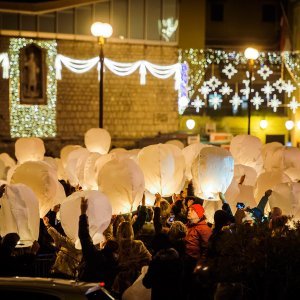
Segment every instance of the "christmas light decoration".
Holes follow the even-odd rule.
[[[235,110],[237,110],[239,106],[243,103],[243,100],[239,97],[237,93],[235,93],[235,94],[229,102],[230,102]]]
[[[202,85],[200,89],[197,90],[204,96],[204,99],[207,99],[207,97],[211,91],[211,89],[206,83]]]
[[[56,137],[56,96],[57,88],[55,76],[55,70],[54,66],[57,53],[56,49],[57,45],[56,41],[50,40],[37,40],[21,38],[12,38],[10,41],[9,50],[10,72],[10,86],[9,90],[10,96],[10,131],[11,137],[29,137],[33,136],[40,137]],[[20,79],[19,58],[21,49],[32,43],[46,50],[46,71],[47,81],[46,89],[47,105],[24,105],[20,104],[20,91],[19,93]]]
[[[289,95],[287,96],[290,97],[294,90],[295,92],[296,88],[293,84],[292,84],[290,80],[288,80],[286,84],[285,82],[284,88],[285,92]]]
[[[269,81],[267,81],[266,85],[260,90],[263,91],[266,96],[267,100],[269,100],[272,93],[273,92],[276,90],[271,86]]]
[[[215,91],[213,95],[210,95],[209,102],[212,106],[213,104],[214,109],[216,110],[218,107],[223,101],[220,95],[218,95]]]
[[[200,99],[198,95],[195,100],[190,104],[194,105],[192,106],[196,108],[196,112],[199,112],[202,107],[205,106],[205,102],[202,102],[204,101]]]
[[[219,91],[223,96],[227,95],[231,95],[229,94],[233,92],[233,91],[230,87],[226,81]]]
[[[284,91],[285,81],[280,78],[274,83],[273,84],[273,85],[277,90],[279,93],[282,93],[283,89]]]
[[[273,71],[271,70],[270,69],[268,66],[264,65],[264,66],[260,68],[257,72],[265,81],[272,73],[273,75]]]
[[[222,71],[230,80],[232,76],[238,72],[236,68],[230,63],[227,65],[226,65]]]
[[[287,106],[292,110],[295,115],[297,109],[298,109],[299,106],[300,108],[300,103],[297,101],[295,97],[294,96]]]
[[[276,112],[278,107],[279,107],[280,103],[281,104],[283,103],[278,99],[276,95],[273,95],[273,98],[268,102],[268,106],[271,106],[272,107],[274,112]]]
[[[256,92],[255,95],[250,101],[255,106],[256,110],[258,110],[260,105],[265,101],[260,97],[258,92]]]
[[[221,85],[221,81],[219,79],[214,76],[213,75],[209,81],[208,80],[208,85],[209,85],[212,91],[214,91]]]

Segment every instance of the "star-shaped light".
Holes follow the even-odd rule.
[[[196,108],[196,112],[198,113],[200,109],[204,106],[205,106],[205,102],[198,97],[200,96],[197,96],[195,100],[194,99],[192,103],[191,101],[191,105],[195,108]]]
[[[220,94],[219,96],[215,91],[213,95],[210,95],[209,99],[209,103],[212,104],[215,110],[219,107],[217,106],[222,104],[221,103],[224,101],[221,98]]]
[[[287,96],[290,97],[292,92],[297,89],[296,88],[293,84],[292,84],[290,80],[289,79],[287,83],[285,83],[284,88],[285,92],[289,95]]]
[[[273,82],[273,86],[277,89],[279,93],[283,93],[282,92],[284,89],[285,83],[286,85],[285,81],[280,78],[281,79],[278,79],[274,84]]]
[[[243,102],[243,100],[239,97],[237,93],[235,93],[235,94],[229,102],[230,102],[235,110],[239,109],[238,108],[238,106],[240,106]]]
[[[255,95],[250,101],[255,106],[256,110],[258,110],[260,105],[265,101],[260,97],[258,92],[256,92]]]
[[[240,90],[241,93],[247,98],[249,98],[250,90],[249,86],[250,82],[250,80],[243,80],[244,85],[245,83],[245,88]],[[251,89],[251,92],[254,92],[254,89]]]
[[[211,92],[211,88],[207,85],[206,85],[207,83],[205,82],[198,91],[204,96],[204,99],[207,99],[208,94]]]
[[[208,85],[211,87],[212,91],[216,91],[214,90],[219,87],[221,85],[221,81],[217,78],[218,77],[212,76],[208,82]]]
[[[272,74],[273,74],[273,71],[271,70],[270,69],[267,65],[264,65],[264,66],[260,68],[261,69],[256,72],[265,80]]]
[[[224,67],[222,71],[222,73],[224,73],[230,80],[232,76],[238,72],[236,68],[230,63]]]
[[[268,102],[268,106],[271,106],[272,107],[274,112],[276,112],[278,107],[279,107],[280,103],[281,104],[283,103],[278,99],[276,95],[273,95],[273,98]]]
[[[219,91],[223,96],[226,95],[230,95],[231,91],[232,93],[233,91],[230,87],[230,85],[229,87],[226,81]]]
[[[297,101],[295,97],[294,96],[287,106],[292,110],[295,115],[297,109],[298,109],[299,106],[300,108],[300,103]]]
[[[267,81],[266,85],[260,90],[263,91],[266,96],[267,100],[269,100],[272,93],[273,92],[276,90],[271,86],[269,81]]]

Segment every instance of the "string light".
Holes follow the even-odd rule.
[[[56,99],[57,89],[55,75],[56,75],[54,66],[57,53],[57,44],[54,40],[43,41],[21,38],[12,38],[10,41],[9,50],[10,72],[10,129],[11,137],[28,137],[32,136],[41,137],[56,137]],[[20,80],[19,57],[21,49],[33,43],[46,50],[47,82],[46,90],[47,104],[45,105],[24,105],[20,104],[20,96],[19,92]]]

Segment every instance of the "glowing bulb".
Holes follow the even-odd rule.
[[[112,35],[113,31],[112,27],[110,24],[106,23],[98,22],[96,22],[92,24],[91,28],[91,32],[93,36],[97,37],[101,37],[108,38]]]
[[[294,125],[294,122],[292,120],[288,120],[287,122],[286,120],[285,126],[287,130],[289,130],[293,129]]]
[[[295,124],[297,124],[297,128],[300,129],[300,121],[299,121]]]
[[[244,54],[247,59],[256,60],[258,58],[259,54],[258,50],[254,48],[252,48],[250,47],[246,49],[244,53]]]
[[[196,123],[195,122],[193,119],[188,119],[186,122],[186,124],[187,128],[191,130],[194,129]]]
[[[266,120],[262,120],[261,119],[260,124],[261,129],[266,129],[268,125],[268,121]]]

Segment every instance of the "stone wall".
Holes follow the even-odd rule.
[[[170,133],[178,130],[177,93],[174,89],[174,77],[165,80],[155,78],[148,72],[145,86],[140,85],[138,70],[132,76],[120,77],[107,70],[104,76],[104,128],[109,131],[113,139],[112,144],[117,147],[134,147],[136,140],[149,136],[154,136],[160,133]],[[59,155],[59,150],[65,145],[70,143],[83,145],[84,134],[89,128],[98,127],[99,113],[99,85],[96,67],[83,74],[76,74],[63,67],[62,72],[62,80],[57,82],[57,137],[53,139],[43,139],[50,154]],[[157,64],[166,65],[176,63],[178,58],[177,48],[172,46],[153,46],[138,44],[112,44],[108,43],[104,45],[105,56],[115,61],[122,62],[132,62],[143,59]],[[0,130],[0,137],[2,141],[0,145],[0,153],[4,151],[13,154],[13,143],[16,141],[9,138],[9,111],[8,80],[0,79],[0,115],[1,119]],[[58,53],[70,57],[80,59],[86,59],[97,56],[100,52],[97,43],[74,41],[58,40]],[[0,37],[0,52],[8,52],[8,38]]]

